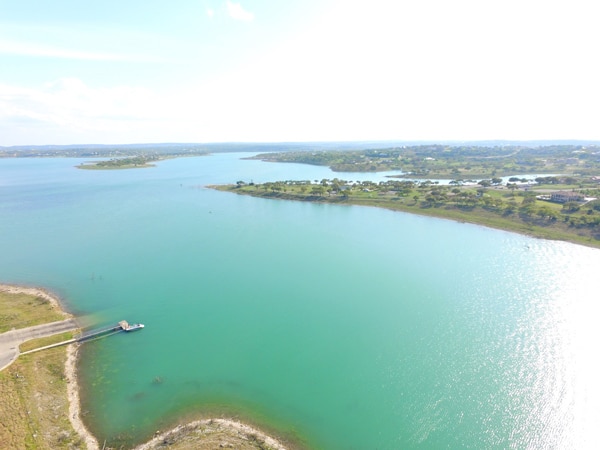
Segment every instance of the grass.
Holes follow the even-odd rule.
[[[3,448],[18,449],[59,449],[86,448],[79,436],[73,429],[68,418],[69,406],[67,396],[67,388],[64,373],[66,353],[64,348],[56,348],[33,354],[21,356],[10,366],[0,373],[0,438]]]
[[[34,349],[39,348],[73,339],[75,333],[71,332],[67,332],[65,333],[59,334],[42,338],[29,340],[20,345],[19,348],[20,352],[23,353]]]
[[[50,322],[64,320],[64,314],[56,309],[48,300],[38,297],[25,294],[16,294],[0,291],[0,304],[3,308],[0,308],[0,333],[8,331],[14,328],[23,328]]]
[[[28,355],[22,355],[12,364],[0,372],[0,447],[8,449],[80,449],[86,446],[72,427],[68,418],[69,407],[64,369],[66,360],[66,352],[64,346]],[[25,327],[64,319],[64,315],[48,301],[32,295],[0,292],[0,330]],[[29,341],[21,345],[21,351],[38,347],[70,338],[71,333],[65,333],[61,335]]]

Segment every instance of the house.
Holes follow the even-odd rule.
[[[584,195],[580,193],[572,191],[558,191],[550,194],[550,201],[560,203],[575,202],[584,201]]]

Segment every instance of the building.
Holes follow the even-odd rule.
[[[584,200],[584,195],[580,193],[572,191],[558,191],[550,194],[550,201],[559,203],[576,202],[580,202]]]

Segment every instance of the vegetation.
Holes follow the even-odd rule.
[[[19,347],[20,352],[23,353],[31,350],[38,349],[51,345],[65,342],[74,338],[76,333],[70,332],[66,332],[64,333],[58,334],[42,338],[29,340],[21,344]]]
[[[462,180],[477,178],[490,178],[520,174],[564,174],[597,175],[600,171],[600,145],[559,145],[537,146],[514,145],[502,146],[444,145],[431,145],[407,146],[364,150],[342,151],[313,151],[265,153],[252,157],[263,161],[289,162],[328,166],[335,172],[363,172],[398,171],[401,178],[420,178]]]
[[[109,160],[87,163],[75,167],[82,169],[95,170],[131,169],[132,168],[142,168],[155,167],[152,163],[166,158],[153,155],[145,155],[141,156],[118,158],[114,158]]]
[[[65,348],[59,347],[28,355],[23,355],[10,366],[0,373],[0,440],[6,448],[17,449],[75,449],[85,448],[78,435],[73,429],[68,418],[68,403],[64,370],[66,355]]]
[[[0,447],[14,449],[80,449],[85,447],[79,436],[73,429],[68,418],[68,401],[66,380],[64,370],[66,358],[65,347],[60,347],[28,355],[22,355],[14,362],[0,373]],[[25,327],[64,319],[63,315],[49,301],[33,295],[23,294],[14,294],[0,291],[0,330]],[[22,351],[51,343],[55,339],[62,340],[71,338],[71,332],[58,336],[30,341],[21,346]]]
[[[565,240],[600,248],[600,200],[593,200],[600,197],[600,146],[596,144],[550,145],[543,146],[520,144],[486,146],[476,145],[411,145],[365,150],[284,152],[261,154],[252,158],[267,161],[300,163],[329,166],[333,171],[352,172],[399,171],[386,182],[353,182],[339,179],[315,181],[280,181],[257,185],[240,181],[235,186],[223,186],[214,188],[262,197],[373,206],[475,223],[550,239]]]
[[[210,146],[198,144],[132,144],[128,145],[65,145],[0,147],[0,158],[65,157],[74,158],[123,158],[153,156],[165,157],[188,156],[196,156],[208,154]]]
[[[355,205],[373,206],[479,224],[549,239],[563,240],[600,248],[600,200],[590,200],[590,198],[600,198],[600,186],[590,177],[564,177],[539,177],[534,180],[503,183],[501,179],[486,179],[472,184],[452,180],[447,184],[431,181],[393,180],[377,183],[368,181],[356,182],[341,180],[336,178],[311,181],[282,181],[257,184],[238,181],[235,185],[213,186],[215,189],[260,197]],[[551,194],[559,189],[572,195],[578,194],[585,200],[560,202],[550,201]]]
[[[153,167],[153,163],[164,159],[189,156],[199,156],[208,155],[210,146],[195,144],[134,144],[132,145],[95,145],[37,146],[13,147],[0,147],[0,158],[54,158],[58,157],[81,158],[109,158],[102,161],[92,161],[76,166],[82,169],[103,170],[141,168]]]
[[[14,328],[18,329],[65,319],[64,314],[56,309],[48,300],[36,296],[19,293],[9,293],[0,290],[0,333],[8,331]]]

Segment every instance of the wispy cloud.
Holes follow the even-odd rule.
[[[77,78],[64,78],[37,88],[29,88],[0,84],[0,122],[17,119],[33,120],[53,126],[63,127],[75,130],[105,130],[118,129],[133,121],[149,121],[157,118],[157,111],[154,107],[156,99],[152,92],[142,88],[133,86],[117,86],[110,88],[95,88],[88,86]]]
[[[244,21],[248,22],[254,20],[254,14],[250,12],[245,10],[240,3],[235,3],[228,0],[226,3],[228,12],[231,17],[236,20]]]
[[[0,40],[0,54],[7,54],[25,56],[66,59],[96,61],[118,61],[141,62],[162,62],[156,58],[139,55],[129,55],[125,54],[85,51],[50,46],[42,44],[7,40]]]

